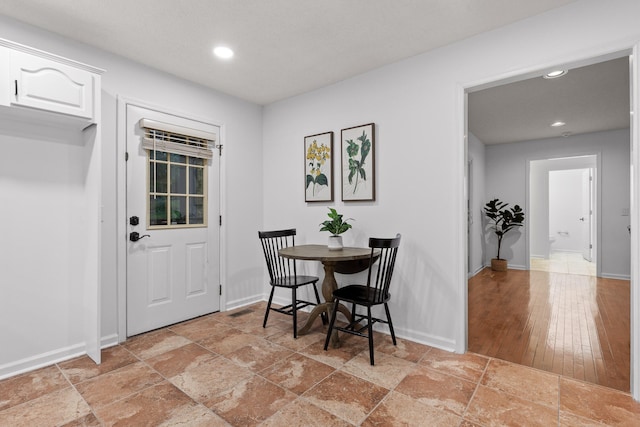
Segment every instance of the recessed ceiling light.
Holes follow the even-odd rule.
[[[222,59],[228,59],[234,56],[234,54],[233,50],[225,46],[219,46],[213,49],[213,51],[216,56]]]
[[[560,127],[566,125],[566,123],[561,121],[556,121],[551,124],[551,127]]]
[[[543,75],[544,78],[547,79],[552,79],[560,77],[566,74],[567,74],[568,71],[566,70],[553,70]]]

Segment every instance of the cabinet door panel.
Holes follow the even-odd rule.
[[[0,46],[0,67],[0,106],[10,106],[10,101],[11,87],[14,82],[11,82],[10,73],[9,67],[5,65],[10,63],[10,50],[4,46]]]
[[[16,51],[11,53],[11,77],[15,86],[11,104],[61,113],[93,120],[93,76],[89,72],[43,58]]]

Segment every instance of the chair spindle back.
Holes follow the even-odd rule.
[[[295,260],[288,259],[280,256],[278,252],[280,249],[292,246],[295,246],[295,241],[296,229],[287,229],[274,231],[258,232],[259,237],[261,242],[271,281],[288,276],[297,276]]]
[[[396,257],[401,238],[401,234],[397,234],[395,238],[388,239],[374,238],[369,238],[369,246],[371,249],[371,255],[367,281],[367,286],[371,295],[376,299],[383,300],[387,297],[395,265]],[[374,267],[376,249],[379,249],[378,261],[378,268],[373,279],[372,274]]]

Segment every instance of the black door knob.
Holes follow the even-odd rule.
[[[133,242],[136,242],[141,239],[146,237],[150,237],[150,235],[141,235],[137,232],[131,232],[129,236],[129,240]]]

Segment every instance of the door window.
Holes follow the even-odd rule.
[[[207,227],[207,159],[160,151],[148,150],[148,217],[148,228],[166,228]]]

